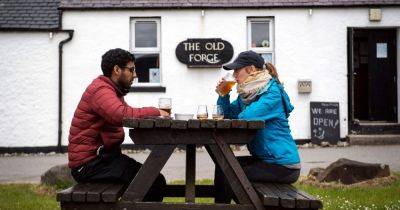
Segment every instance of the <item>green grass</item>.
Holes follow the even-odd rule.
[[[362,210],[373,209],[400,209],[400,175],[398,173],[394,175],[398,177],[397,181],[392,184],[388,186],[372,187],[362,187],[340,188],[323,188],[306,185],[302,185],[297,183],[295,185],[297,188],[307,192],[315,196],[323,201],[324,209],[331,210],[346,209],[358,209]]]
[[[55,189],[51,187],[44,186],[32,184],[0,184],[0,210],[52,210],[60,208],[58,204],[55,199]]]
[[[185,198],[167,197],[166,196],[163,200],[163,202],[180,203],[184,202],[185,200]],[[195,184],[196,183],[198,185],[213,185],[214,181],[210,179],[205,179],[201,180],[196,180]],[[195,198],[195,202],[198,203],[212,203],[214,202],[214,198]],[[177,180],[169,183],[170,184],[183,184],[185,183],[184,180]]]
[[[400,174],[397,173],[398,180],[394,183],[388,186],[382,187],[362,187],[340,188],[323,188],[302,184],[296,183],[295,186],[317,197],[323,201],[324,209],[332,210],[345,209],[360,209],[364,210],[369,209],[400,209]],[[55,195],[56,189],[52,187],[32,184],[0,184],[0,210],[17,210],[21,209],[32,210],[48,210],[59,209],[59,206],[55,199]],[[214,199],[210,198],[197,198],[196,203],[212,203]],[[184,198],[164,198],[164,202],[184,202]],[[213,184],[213,180],[198,180],[195,184],[209,185]],[[183,180],[170,182],[170,184],[184,184]]]

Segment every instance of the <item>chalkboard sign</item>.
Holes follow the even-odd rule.
[[[233,49],[232,45],[228,42],[219,38],[208,38],[206,39],[188,39],[179,43],[176,49],[176,55],[179,61],[185,64],[189,67],[194,67],[198,68],[203,67],[221,67],[225,63],[229,62],[233,56]]]
[[[333,144],[337,144],[340,138],[340,131],[339,108],[339,103],[335,102],[310,102],[311,129],[311,139],[312,143],[319,144],[324,141]]]

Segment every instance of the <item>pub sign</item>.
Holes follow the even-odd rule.
[[[232,45],[228,42],[219,38],[208,38],[206,39],[188,39],[179,43],[176,49],[176,55],[179,61],[187,65],[188,67],[199,68],[215,67],[216,68],[221,67],[225,63],[229,62],[233,56],[233,49]]]

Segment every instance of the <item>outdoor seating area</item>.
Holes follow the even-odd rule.
[[[198,120],[192,119],[188,120],[156,119],[124,119],[123,126],[130,128],[130,136],[134,143],[140,145],[153,145],[152,151],[139,172],[129,186],[112,183],[95,183],[79,184],[57,193],[57,199],[61,204],[61,209],[198,209],[322,209],[322,202],[310,195],[288,184],[266,183],[250,183],[230,148],[229,144],[246,144],[253,138],[258,129],[264,128],[264,121],[226,120]],[[214,163],[219,165],[223,171],[239,201],[239,204],[209,204],[195,203],[195,197],[214,197],[215,190],[213,185],[195,185],[196,146],[204,145]],[[148,190],[174,150],[179,145],[186,145],[186,174],[185,185],[167,185],[164,193],[165,197],[185,197],[185,203],[144,202],[143,199]]]
[[[223,0],[17,0],[0,0],[0,65],[3,75],[0,84],[1,102],[0,143],[0,210],[84,210],[265,210],[302,209],[319,210],[400,209],[400,0]]]

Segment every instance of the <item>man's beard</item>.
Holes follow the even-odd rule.
[[[130,89],[131,85],[131,83],[127,81],[127,79],[122,76],[120,76],[118,80],[118,85],[120,89],[123,93],[128,93]]]

